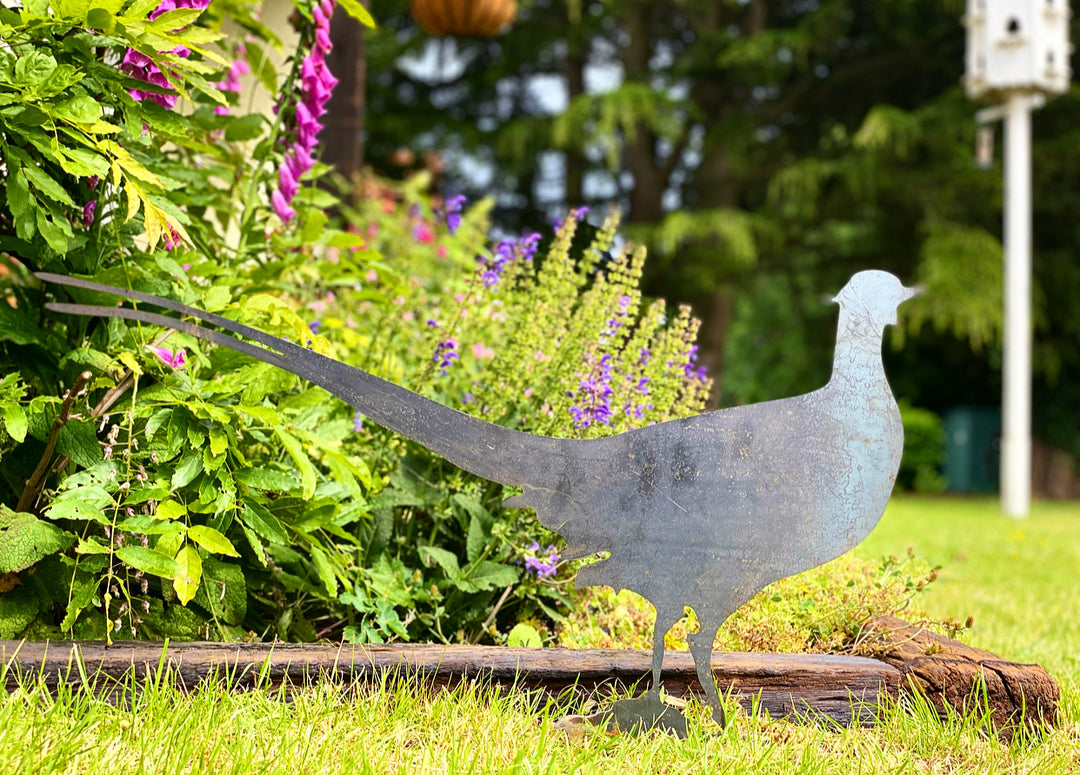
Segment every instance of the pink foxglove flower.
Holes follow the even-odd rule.
[[[133,99],[140,101],[148,99],[168,109],[173,108],[179,96],[172,88],[166,77],[147,55],[133,49],[128,49],[121,62],[119,69],[133,78],[162,88],[164,92],[145,91],[137,89],[128,90]],[[162,0],[154,11],[149,14],[149,19],[153,20],[165,13],[180,8],[204,10],[209,4],[209,0]],[[190,51],[179,45],[170,52],[185,58],[190,55]]]
[[[294,109],[294,140],[287,149],[279,175],[278,188],[271,194],[271,205],[281,219],[287,222],[297,214],[290,204],[298,190],[299,182],[314,164],[313,155],[322,126],[319,120],[326,112],[326,105],[338,80],[330,72],[324,57],[332,48],[330,37],[330,19],[334,10],[334,0],[320,0],[313,10],[313,19],[315,23],[315,44],[301,62],[300,73],[300,95]]]
[[[185,351],[181,349],[174,352],[168,348],[151,346],[149,349],[161,360],[168,366],[173,369],[183,368],[186,362],[185,357]]]

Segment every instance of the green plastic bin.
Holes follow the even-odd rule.
[[[969,494],[997,492],[999,484],[1000,459],[1001,419],[1000,410],[994,407],[960,406],[947,411],[943,416],[945,435],[945,450],[944,471],[948,492]]]

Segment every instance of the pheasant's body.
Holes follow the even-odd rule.
[[[538,459],[520,482],[525,492],[509,504],[534,506],[543,524],[567,539],[567,556],[576,558],[609,551],[610,558],[580,569],[578,586],[601,584],[630,589],[653,601],[727,615],[767,583],[826,562],[853,547],[869,533],[884,510],[899,466],[902,443],[900,416],[890,393],[860,404],[839,401],[838,390],[831,385],[807,395],[730,409],[657,425],[603,439],[566,443],[563,453]]]
[[[567,539],[567,557],[608,556],[579,570],[578,586],[602,584],[636,591],[657,606],[653,668],[655,687],[663,658],[663,636],[689,605],[697,614],[702,629],[689,639],[698,674],[719,719],[723,716],[709,662],[716,631],[731,612],[771,581],[817,566],[851,549],[873,529],[885,509],[900,464],[903,434],[899,411],[884,375],[880,351],[884,326],[895,322],[896,306],[914,293],[885,272],[861,272],[836,297],[842,306],[832,378],[824,388],[801,396],[718,411],[654,425],[606,438],[581,440],[539,436],[496,426],[439,404],[365,372],[217,316],[156,297],[55,275],[38,275],[48,281],[107,292],[181,312],[258,341],[272,350],[258,348],[198,325],[136,310],[56,304],[50,308],[64,312],[131,318],[169,326],[275,364],[326,388],[378,423],[421,443],[471,473],[524,490],[506,504],[536,508],[541,523]]]

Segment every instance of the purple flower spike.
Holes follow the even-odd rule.
[[[569,411],[577,428],[587,428],[595,424],[610,425],[613,415],[610,400],[615,391],[611,388],[612,372],[612,355],[604,354],[597,363],[594,356],[590,355],[586,364],[591,364],[589,372],[580,380],[578,390],[570,393],[570,397],[576,399],[575,405],[570,407]]]
[[[445,376],[448,372],[447,370],[459,359],[458,344],[457,340],[453,338],[448,339],[439,343],[433,356],[433,360],[441,370],[442,375]]]
[[[462,219],[460,215],[467,200],[464,195],[458,195],[446,201],[442,213],[447,225],[447,227],[451,235],[455,234],[459,227]]]

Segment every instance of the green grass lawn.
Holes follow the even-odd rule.
[[[691,705],[691,735],[683,742],[656,733],[640,737],[608,736],[599,730],[571,740],[553,728],[559,710],[529,707],[521,696],[503,697],[469,686],[450,693],[381,686],[345,693],[331,686],[310,690],[287,702],[260,692],[234,696],[210,689],[187,697],[171,689],[147,689],[129,706],[115,706],[84,695],[51,697],[32,685],[0,699],[0,773],[385,772],[806,773],[1048,773],[1080,772],[1080,628],[1080,505],[1040,504],[1026,522],[999,517],[995,502],[939,499],[895,499],[880,527],[858,551],[870,557],[906,552],[908,546],[944,569],[920,604],[936,617],[976,618],[968,640],[1014,660],[1044,663],[1063,685],[1062,726],[1046,735],[1005,744],[981,731],[976,719],[953,719],[944,725],[919,706],[883,709],[880,723],[871,728],[837,730],[772,721],[729,709],[732,721],[723,732],[706,721],[703,709]]]
[[[894,498],[880,525],[856,551],[868,557],[902,553],[912,546],[918,555],[941,568],[938,578],[919,599],[919,606],[936,618],[952,617],[962,622],[969,615],[974,617],[974,627],[963,636],[966,641],[1017,662],[1038,662],[1058,678],[1080,683],[1080,502],[1036,502],[1028,519],[1013,519],[1002,517],[995,499]]]

